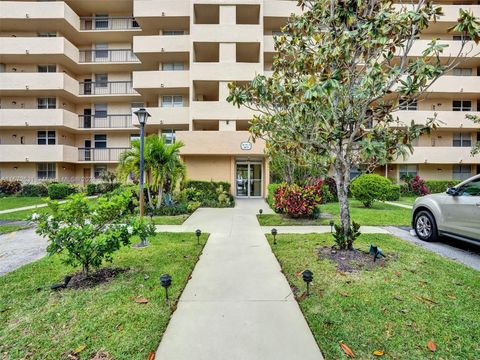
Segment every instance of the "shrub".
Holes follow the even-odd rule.
[[[4,180],[0,180],[0,195],[13,195],[21,191],[22,187],[21,182],[17,180],[10,180],[2,179]]]
[[[328,202],[334,202],[338,201],[337,187],[336,184],[335,180],[331,177],[329,177],[324,180],[325,185],[327,185],[329,189],[330,197],[333,200],[325,201]]]
[[[147,214],[154,216],[172,216],[185,214],[189,213],[188,207],[188,203],[183,201],[174,204],[170,206],[163,206],[159,208],[149,208],[146,210]]]
[[[425,185],[430,193],[440,193],[444,192],[449,188],[453,187],[462,182],[458,180],[425,180]]]
[[[117,194],[111,194],[101,197],[95,202],[90,202],[83,193],[74,195],[62,205],[55,201],[50,201],[48,205],[52,213],[33,214],[32,219],[38,224],[37,233],[49,239],[48,251],[49,255],[59,254],[66,255],[61,257],[62,261],[71,266],[81,265],[84,274],[88,275],[90,269],[99,267],[104,260],[111,261],[113,253],[120,249],[121,245],[128,245],[133,236],[139,236],[144,239],[155,234],[155,229],[149,220],[139,218],[131,215],[128,206],[133,195],[130,190]]]
[[[283,184],[276,189],[274,199],[274,207],[278,213],[280,212],[294,218],[301,217],[312,217],[316,205],[321,204],[321,190],[322,182],[318,182],[317,184],[311,185],[306,185],[302,187],[296,184],[289,185]]]
[[[423,196],[428,194],[430,192],[429,191],[425,184],[425,181],[422,179],[417,175],[412,179],[410,183],[410,187],[413,193],[417,195]]]
[[[85,190],[87,195],[88,196],[92,196],[98,194],[97,185],[96,183],[88,183]]]
[[[48,185],[48,196],[53,200],[64,199],[71,195],[76,193],[77,189],[72,185],[64,183],[52,183]]]
[[[192,213],[198,209],[201,205],[201,203],[199,202],[192,202],[194,201],[187,203],[187,209],[188,213]]]
[[[48,189],[46,185],[44,184],[27,184],[22,186],[21,196],[30,197],[47,197],[48,195]]]
[[[105,194],[113,191],[121,186],[120,183],[108,182],[104,182],[102,183],[91,183],[87,184],[86,188],[86,192],[88,196],[91,196],[101,194]]]
[[[385,200],[390,201],[396,201],[400,200],[401,194],[401,186],[397,184],[392,184],[388,190],[386,194]]]
[[[267,202],[272,209],[274,209],[274,197],[276,189],[282,185],[277,183],[276,183],[272,183],[268,185],[267,190]]]
[[[196,202],[200,202],[201,206],[210,207],[230,207],[234,205],[234,198],[229,194],[230,188],[230,184],[226,182],[188,181],[183,184],[182,189],[179,195],[179,199],[189,202],[191,201]]]
[[[390,180],[382,176],[375,174],[362,174],[353,180],[350,186],[350,189],[354,198],[360,201],[364,206],[368,208],[372,206],[373,202],[386,199],[386,195],[392,185]]]

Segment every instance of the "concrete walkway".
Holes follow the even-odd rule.
[[[172,317],[156,354],[156,360],[290,360],[294,359],[311,360],[324,359],[294,298],[291,290],[268,244],[256,217],[259,208],[266,205],[263,200],[239,200],[235,209],[199,209],[186,221],[182,228],[190,231],[198,228],[211,234],[203,253],[181,297],[176,311]]]
[[[413,206],[399,203],[386,201],[384,203],[386,204],[395,206],[408,209],[413,209]]]

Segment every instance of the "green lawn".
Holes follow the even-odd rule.
[[[7,359],[33,358],[40,359],[66,359],[69,352],[86,347],[79,354],[81,359],[92,359],[92,354],[103,348],[115,360],[145,360],[150,351],[155,351],[166,328],[173,309],[165,304],[165,293],[159,282],[160,275],[164,273],[172,274],[173,282],[169,290],[170,298],[174,301],[179,297],[198,258],[203,246],[197,246],[194,233],[172,234],[160,233],[152,240],[149,247],[142,249],[125,248],[114,254],[112,267],[130,268],[128,272],[118,275],[109,283],[82,290],[65,290],[58,292],[50,291],[49,286],[54,283],[61,282],[64,276],[74,270],[61,264],[57,256],[40,260],[0,278],[0,350]],[[148,304],[137,304],[134,299],[142,296],[149,300]],[[206,242],[208,235],[203,233],[201,240],[202,244]],[[148,280],[143,279],[145,275],[149,276]]]
[[[331,260],[319,260],[314,252],[317,247],[333,245],[333,239],[330,234],[288,235],[277,235],[277,245],[272,245],[272,236],[268,236],[272,247],[290,284],[304,291],[305,285],[298,273],[308,268],[315,274],[310,296],[299,302],[303,312],[326,359],[347,359],[338,343],[342,341],[352,349],[358,359],[373,359],[372,351],[378,350],[385,351],[384,359],[475,359],[480,352],[480,314],[478,307],[480,288],[480,272],[439,256],[400,239],[387,235],[362,235],[355,246],[366,251],[371,241],[380,246],[389,257],[385,267],[378,267],[370,271],[365,270],[355,273],[346,273],[338,271]],[[426,348],[430,340],[436,343],[437,349],[435,354]]]
[[[408,205],[412,205],[414,204],[417,197],[401,197],[399,201],[395,201],[401,204]]]
[[[27,228],[28,227],[23,226],[13,225],[0,225],[0,234],[3,234],[12,232],[20,230]]]
[[[0,220],[20,221],[29,220],[31,217],[33,213],[41,213],[49,211],[48,207],[41,207],[43,208],[39,208],[30,210],[25,210],[12,212],[10,213],[0,214]]]
[[[41,204],[45,203],[44,199],[40,197],[3,197],[1,198],[0,199],[0,211],[3,210],[11,209]]]
[[[395,225],[396,226],[409,226],[411,222],[411,210],[379,202],[375,202],[371,208],[365,208],[358,200],[350,200],[350,209],[352,219],[362,225],[377,226]],[[331,219],[323,218],[318,220],[302,219],[292,219],[280,214],[263,214],[257,216],[261,226],[304,225],[328,225]],[[331,215],[338,224],[340,211],[338,203],[328,203],[321,206],[321,213]]]
[[[181,214],[183,215],[167,216],[154,216],[153,219],[153,223],[156,225],[182,225],[184,222],[191,215],[185,214]]]

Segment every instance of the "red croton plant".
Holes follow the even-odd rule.
[[[283,184],[276,189],[274,196],[274,205],[277,212],[280,212],[294,218],[303,217],[312,217],[316,205],[320,204],[322,200],[321,193],[321,189],[324,183],[323,180],[317,180],[314,184],[301,186],[294,184]]]

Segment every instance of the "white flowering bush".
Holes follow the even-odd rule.
[[[64,254],[63,261],[70,266],[82,266],[83,273],[87,276],[91,269],[99,267],[103,261],[111,261],[113,253],[119,250],[121,246],[128,245],[133,237],[147,238],[155,233],[154,225],[147,218],[141,219],[129,210],[129,203],[134,195],[130,190],[114,193],[103,196],[92,202],[87,199],[84,194],[71,195],[64,205],[52,200],[48,205],[51,212],[44,214],[33,214],[31,220],[37,223],[37,233],[49,239],[48,251],[49,255]]]

